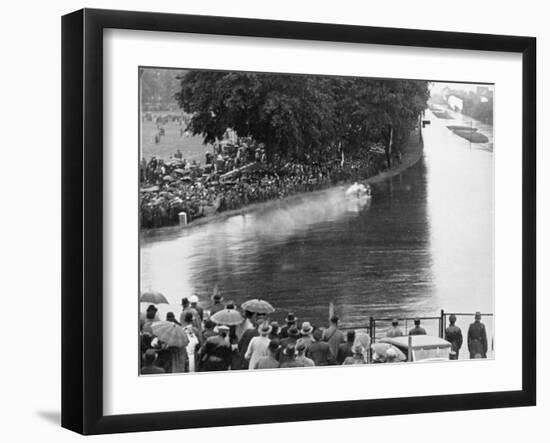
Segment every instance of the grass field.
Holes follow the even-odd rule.
[[[212,145],[203,145],[201,137],[189,135],[188,137],[184,136],[180,136],[180,126],[176,123],[169,123],[164,126],[165,130],[165,136],[162,136],[159,143],[155,145],[154,136],[157,131],[156,124],[151,122],[142,120],[142,129],[141,156],[148,160],[153,156],[163,159],[167,159],[175,154],[178,148],[182,153],[184,158],[190,161],[195,160],[204,164],[206,151],[212,152]]]

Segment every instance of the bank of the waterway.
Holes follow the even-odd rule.
[[[302,199],[305,193],[313,198],[324,193],[328,188],[318,190],[290,195],[283,198],[270,200],[263,202],[250,204],[241,208],[219,212],[198,218],[185,225],[170,226],[166,227],[141,230],[142,236],[146,237],[160,230],[163,232],[184,229],[189,229],[206,224],[215,222],[219,222],[238,215],[243,215],[259,211],[275,209],[301,199]],[[368,184],[376,184],[400,174],[415,164],[421,159],[423,150],[423,143],[418,133],[413,133],[410,138],[407,144],[401,147],[401,158],[399,162],[395,161],[391,168],[383,171],[373,176],[363,179],[362,182]],[[335,185],[335,187],[340,187],[350,183],[343,182]]]

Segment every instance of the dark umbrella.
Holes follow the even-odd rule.
[[[162,293],[155,291],[148,291],[143,293],[142,293],[140,298],[140,302],[143,302],[155,304],[168,304],[168,302],[164,295]]]

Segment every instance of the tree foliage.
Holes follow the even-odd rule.
[[[228,72],[188,71],[181,79],[181,89],[175,96],[180,107],[192,116],[189,126],[190,131],[203,136],[205,143],[212,143],[221,139],[228,128],[232,129],[241,137],[251,137],[258,142],[264,143],[269,155],[277,154],[295,156],[314,155],[321,152],[344,150],[351,153],[364,148],[369,141],[388,141],[392,128],[396,136],[403,136],[416,124],[419,113],[425,109],[429,93],[427,82],[419,81],[370,79],[350,77],[328,77],[324,76]]]

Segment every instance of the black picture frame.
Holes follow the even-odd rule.
[[[83,9],[64,16],[62,20],[62,426],[83,434],[95,434],[326,419],[525,406],[536,405],[536,59],[536,38],[525,37],[401,29],[173,14]],[[107,28],[309,40],[508,52],[522,54],[523,83],[522,112],[523,231],[522,236],[522,389],[514,391],[317,403],[106,416],[103,412],[103,338],[102,334],[103,282],[103,183],[103,107],[103,30]]]

